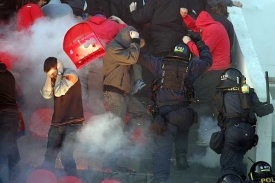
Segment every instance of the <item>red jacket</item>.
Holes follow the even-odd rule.
[[[213,63],[211,67],[210,67],[208,71],[213,70],[221,70],[226,69],[230,67],[230,43],[228,35],[226,30],[223,26],[223,25],[218,22],[213,20],[209,13],[205,12],[207,11],[202,11],[199,15],[197,19],[195,20],[188,15],[184,18],[183,19],[186,24],[189,28],[195,32],[200,32],[201,30],[201,35],[202,39],[209,48],[212,55]],[[193,53],[197,56],[199,56],[199,53],[195,43],[191,41],[187,43],[187,44],[192,52]]]
[[[17,30],[19,31],[24,29],[28,29],[29,27],[33,25],[36,20],[44,16],[40,8],[37,4],[29,3],[25,5],[19,10],[17,17]]]
[[[92,25],[93,30],[98,38],[101,40],[103,40],[106,45],[110,43],[110,41],[114,39],[114,38],[120,30],[127,26],[126,24],[120,24],[114,21],[113,21],[101,16],[93,16],[88,19],[88,20]]]

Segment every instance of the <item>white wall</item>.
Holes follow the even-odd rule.
[[[269,71],[269,76],[275,77],[275,23],[274,19],[275,15],[275,0],[242,0],[243,5],[242,12],[246,22],[247,28],[248,26],[249,33],[252,39],[253,45],[258,56],[258,58],[262,67],[263,71]]]
[[[269,75],[275,77],[275,48],[272,44],[272,40],[275,40],[275,29],[270,28],[271,26],[275,27],[275,21],[273,21],[273,12],[271,6],[275,7],[275,1],[264,0],[248,0],[250,1],[242,0],[243,5],[244,5],[242,9],[234,7],[229,8],[230,17],[229,17],[234,26],[237,40],[236,47],[233,58],[235,62],[234,61],[233,67],[239,68],[246,77],[249,85],[255,89],[261,101],[266,101],[266,94],[264,72],[265,70],[269,71]],[[256,161],[262,160],[271,163],[271,146],[273,130],[272,121],[272,115],[269,115],[262,118],[258,118],[257,133],[259,136],[259,142],[256,148],[249,152],[248,156]]]

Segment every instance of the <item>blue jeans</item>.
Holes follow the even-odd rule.
[[[47,149],[45,155],[45,159],[42,165],[42,167],[47,169],[54,170],[56,158],[59,152],[61,151],[61,161],[64,167],[64,169],[67,175],[69,175],[76,176],[77,174],[76,164],[73,155],[75,148],[75,144],[76,133],[82,126],[83,125],[79,125],[67,124],[69,125],[57,126],[59,127],[53,126],[51,126],[49,130],[48,137]]]
[[[88,108],[89,112],[91,112],[96,115],[98,114],[102,114],[106,112],[105,109],[103,101],[104,100],[103,93],[103,58],[99,58],[89,63],[85,66],[79,70],[78,74],[80,79],[82,90],[82,94],[83,104],[85,104]]]

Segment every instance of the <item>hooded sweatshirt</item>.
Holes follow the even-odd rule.
[[[136,42],[136,39],[131,39],[129,32],[132,30],[137,31],[133,26],[127,26],[121,30],[115,38],[106,48],[106,53],[103,58],[104,66],[104,83],[103,81],[105,91],[113,91],[109,89],[112,88],[118,89],[122,93],[130,93],[132,87],[133,81],[131,77],[132,65],[136,63],[138,59],[140,51],[140,45]]]
[[[36,5],[38,4],[29,3],[25,5],[18,11],[17,20],[17,30],[20,31],[26,29],[27,29],[34,24],[35,21],[40,18],[44,17],[44,16],[41,10],[40,6]]]
[[[202,39],[209,48],[212,55],[213,63],[213,64],[208,71],[213,70],[222,70],[226,69],[230,67],[230,43],[228,35],[226,30],[222,24],[216,21],[214,21],[210,14],[205,11],[202,11],[199,15],[196,21],[188,15],[184,18],[183,19],[187,26],[192,30],[196,32],[200,32]],[[196,44],[191,41],[187,43],[187,44],[194,55],[199,56],[199,53]]]
[[[51,0],[49,3],[41,8],[42,11],[45,16],[53,19],[54,18],[58,18],[63,17],[68,15],[72,16],[74,15],[73,12],[72,8],[67,4],[63,3],[62,4],[60,0]]]
[[[89,18],[88,21],[91,25],[97,37],[101,40],[103,40],[106,45],[110,43],[111,40],[113,40],[120,30],[127,26],[126,24],[120,24],[114,21],[110,20],[109,20],[105,17],[101,15],[96,15]]]
[[[17,109],[17,106],[15,96],[15,79],[11,72],[8,71],[6,65],[0,61],[0,110],[3,109]]]

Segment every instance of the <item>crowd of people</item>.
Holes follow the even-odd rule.
[[[87,22],[105,49],[105,55],[92,60],[81,68],[76,70],[66,67],[63,61],[51,55],[45,60],[43,70],[46,75],[46,80],[40,91],[42,96],[46,99],[53,98],[54,110],[48,136],[47,148],[44,162],[39,168],[54,170],[57,155],[61,150],[61,159],[66,175],[78,177],[76,163],[73,155],[75,147],[71,145],[76,139],[76,134],[83,126],[85,110],[95,115],[102,115],[108,112],[122,120],[118,127],[127,134],[127,126],[124,122],[126,114],[130,114],[130,121],[126,124],[136,123],[141,124],[144,131],[148,130],[153,140],[152,155],[153,163],[152,167],[153,177],[152,183],[165,183],[169,180],[170,170],[170,160],[175,146],[176,167],[178,171],[185,170],[190,166],[187,160],[188,152],[189,130],[192,125],[198,122],[203,123],[202,118],[209,117],[218,120],[217,124],[221,130],[216,140],[222,143],[211,148],[220,155],[221,174],[217,182],[232,183],[244,182],[247,177],[243,167],[243,158],[247,151],[257,145],[258,137],[255,133],[257,116],[261,117],[273,113],[273,108],[272,104],[260,102],[255,91],[247,85],[245,77],[239,70],[230,67],[235,36],[233,25],[228,19],[227,6],[243,7],[240,2],[228,0],[130,0],[49,0],[28,0],[21,2],[6,0],[0,7],[1,24],[8,24],[15,20],[15,30],[32,35],[31,28],[38,20],[52,20],[64,17],[74,18],[79,22]],[[0,182],[9,183],[9,170],[17,164],[20,159],[19,151],[16,143],[18,114],[18,103],[16,82],[12,67],[7,68],[9,63],[0,54],[0,178]],[[261,162],[251,168],[249,179],[255,182],[263,182],[274,178],[271,167],[267,162]],[[102,163],[102,170],[123,171],[128,169],[118,164],[119,153],[105,152],[104,159]],[[114,151],[123,148],[118,145]],[[270,173],[264,175],[266,171]]]

